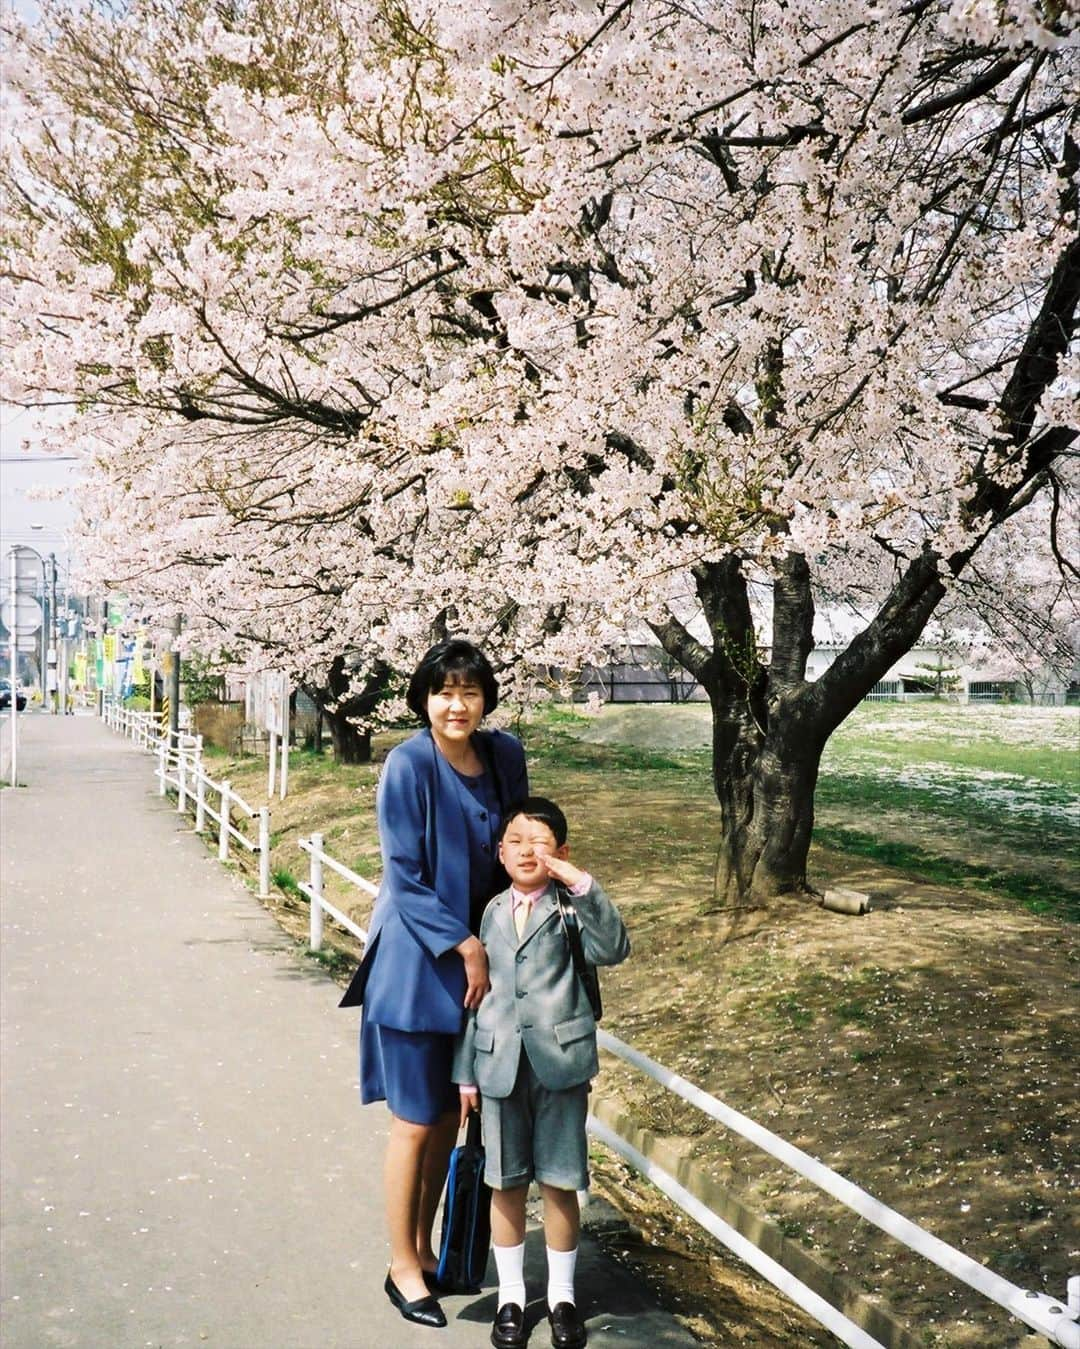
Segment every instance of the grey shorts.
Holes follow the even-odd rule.
[[[537,1079],[523,1051],[515,1084],[510,1096],[501,1099],[482,1097],[483,1132],[486,1156],[485,1180],[493,1189],[505,1190],[536,1180],[558,1189],[581,1190],[588,1186],[588,1161],[586,1129],[588,1082],[559,1092],[544,1087]]]

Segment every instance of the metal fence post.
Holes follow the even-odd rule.
[[[218,852],[219,860],[223,862],[227,861],[229,848],[230,790],[230,784],[228,780],[223,780],[221,786],[219,844]]]
[[[259,864],[260,897],[265,898],[269,896],[270,890],[270,816],[269,806],[262,806],[259,812],[259,849],[260,853]]]
[[[194,829],[197,834],[202,834],[205,829],[205,795],[206,779],[200,765],[196,777],[196,801]]]
[[[321,950],[323,931],[323,911],[322,907],[323,871],[322,857],[323,837],[322,833],[316,833],[311,836],[311,854],[309,884],[310,892],[310,948],[315,951]]]
[[[158,757],[159,795],[165,797],[167,790],[166,783],[167,761],[167,743],[163,738],[158,745]]]

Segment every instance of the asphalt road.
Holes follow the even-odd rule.
[[[94,718],[30,714],[20,717],[19,788],[0,791],[2,886],[0,1130],[0,1336],[4,1349],[216,1346],[220,1349],[471,1349],[487,1344],[495,1290],[443,1301],[451,1324],[441,1332],[412,1328],[397,1315],[381,1291],[387,1260],[379,1176],[387,1119],[383,1106],[360,1108],[356,1088],[356,1014],[336,1010],[337,988],[303,958],[247,889],[219,864],[182,818],[157,796],[152,760]],[[579,1296],[594,1349],[687,1349],[695,1342],[632,1278],[585,1241],[579,1266]],[[529,1235],[531,1349],[550,1343],[543,1312],[543,1234]]]

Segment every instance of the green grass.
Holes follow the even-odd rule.
[[[977,708],[933,703],[908,705],[863,703],[830,739],[822,762],[826,774],[852,766],[865,768],[867,759],[898,768],[922,764],[941,764],[978,773],[1012,774],[1075,793],[1080,789],[1080,717],[1075,709]],[[1025,737],[1029,717],[1040,736],[1038,744]]]
[[[277,887],[287,894],[295,898],[306,902],[306,897],[300,889],[297,880],[288,869],[280,867],[274,869],[271,874],[271,880]]]
[[[814,1017],[813,1011],[806,1006],[793,994],[786,994],[773,999],[773,1006],[778,1018],[796,1028],[805,1028],[812,1024]]]
[[[626,745],[593,745],[576,737],[572,729],[583,720],[577,716],[554,719],[549,712],[544,719],[521,728],[522,738],[527,750],[531,773],[537,766],[559,770],[598,770],[640,774],[674,774],[677,781],[689,770],[708,765],[708,756],[700,751],[657,752]]]
[[[846,808],[857,810],[862,817],[870,810],[893,818],[924,822],[931,817],[943,838],[963,838],[972,828],[987,832],[998,845],[1009,848],[1019,859],[1031,852],[1034,844],[1041,857],[1051,855],[1066,860],[1077,852],[1078,822],[1067,817],[1071,801],[1063,790],[1052,785],[1044,791],[1030,791],[1021,802],[1024,808],[1011,811],[996,802],[979,797],[977,784],[949,783],[947,791],[931,783],[922,787],[907,785],[876,776],[831,776],[823,772],[814,801],[819,814],[842,812]],[[818,841],[866,856],[874,856],[856,841],[845,843],[836,830],[820,824],[814,831]]]
[[[969,709],[948,704],[862,705],[827,746],[816,796],[819,819],[814,838],[818,844],[894,868],[931,882],[984,889],[1015,900],[1030,911],[1080,922],[1080,889],[1068,880],[1069,859],[1076,856],[1078,754],[1070,739],[1080,720],[1072,710],[1034,721],[1036,731],[1046,728],[1050,744],[1020,741],[1027,732],[1023,709]],[[628,795],[646,781],[653,790],[689,793],[695,801],[711,798],[709,750],[702,748],[657,751],[635,745],[590,743],[580,739],[590,720],[569,709],[550,708],[523,729],[533,776],[602,773],[607,786],[623,785]],[[990,865],[979,860],[979,835],[993,842],[998,852],[1014,859],[1012,865]],[[659,842],[666,822],[650,820],[650,842]],[[919,829],[919,842],[903,839],[906,820]],[[940,850],[927,841],[926,833],[942,838]],[[858,827],[841,823],[848,815]]]
[[[355,957],[337,949],[329,947],[321,948],[317,951],[308,946],[305,950],[306,955],[333,975],[337,975],[354,968],[356,963]]]
[[[1031,912],[1049,914],[1073,922],[1080,922],[1080,889],[1046,877],[1023,871],[1008,871],[982,864],[937,856],[915,845],[895,840],[881,840],[867,833],[835,826],[817,826],[814,837],[821,844],[901,870],[930,882],[991,890],[1017,900]]]
[[[839,730],[826,749],[816,797],[815,843],[848,855],[877,862],[932,883],[968,887],[1008,898],[1034,912],[1080,921],[1080,888],[1069,869],[1077,845],[1077,710],[960,708],[949,704],[864,704]],[[717,842],[707,708],[639,708],[615,725],[630,743],[596,743],[585,738],[597,724],[571,708],[551,707],[517,729],[525,742],[534,789],[564,799],[576,814],[604,803],[581,846],[613,875],[626,866],[649,875],[659,866],[707,891]],[[297,791],[327,789],[320,819],[328,846],[358,873],[375,880],[380,870],[375,838],[371,766],[336,766],[331,755],[299,750],[292,755],[289,776]],[[263,773],[261,761],[244,759],[245,772]],[[678,748],[649,747],[652,734]],[[294,895],[295,880],[289,873],[280,888]],[[298,871],[294,857],[286,851],[281,866]],[[383,737],[379,752],[406,732]]]
[[[981,741],[975,744],[946,739],[899,744],[866,738],[861,743],[884,762],[907,765],[918,763],[941,763],[989,772],[1013,774],[1076,790],[1078,785],[1077,756],[1075,752],[1043,747],[1028,747],[992,741]],[[845,749],[860,742],[850,739],[846,744],[841,740],[834,753],[842,763]]]

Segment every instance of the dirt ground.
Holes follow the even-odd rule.
[[[701,903],[710,888],[708,840],[714,835],[715,807],[705,783],[685,792],[637,785],[629,807],[623,787],[607,795],[595,772],[559,771],[558,792],[571,817],[588,810],[593,842],[583,864],[611,878],[635,946],[627,964],[603,974],[606,1028],[830,1166],[928,1230],[1024,1288],[1064,1297],[1066,1278],[1080,1268],[1076,1026],[1080,965],[1077,928],[986,893],[933,885],[840,853],[816,849],[811,864],[818,883],[848,885],[872,894],[872,910],[861,918],[834,914],[802,901],[778,902],[768,914],[733,929],[732,915]],[[927,1346],[1004,1349],[1028,1342],[1025,1327],[621,1062],[608,1060],[596,1087],[834,1270],[885,1307]],[[630,1215],[635,1231],[612,1233],[611,1248],[659,1286],[705,1344],[785,1346],[834,1343],[661,1197],[611,1157],[596,1158],[596,1183]],[[353,787],[349,823],[336,831],[353,867],[358,856],[376,861],[369,783]],[[314,792],[275,807],[275,831],[285,838],[332,808]],[[302,941],[307,931],[307,903],[285,894],[273,903],[281,922]],[[626,829],[627,808],[641,827]],[[552,790],[541,774],[534,789]]]

